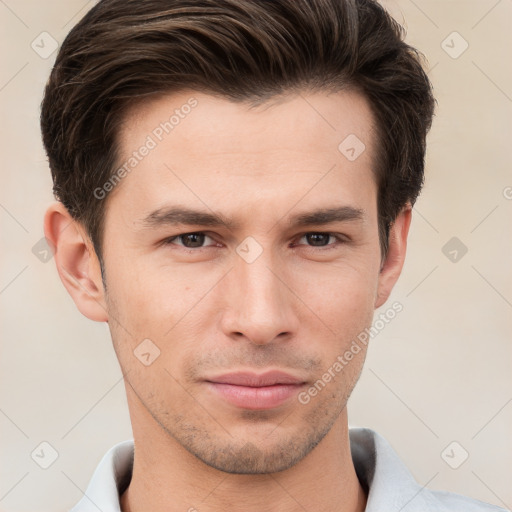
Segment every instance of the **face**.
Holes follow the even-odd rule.
[[[195,92],[181,92],[139,104],[126,117],[120,135],[120,166],[128,162],[124,175],[108,198],[104,235],[104,262],[108,319],[116,352],[126,380],[131,412],[144,409],[171,438],[208,465],[233,473],[267,473],[287,469],[305,457],[335,425],[359,376],[365,355],[365,347],[339,372],[331,369],[371,321],[379,294],[381,259],[378,236],[377,189],[372,169],[374,138],[371,114],[365,99],[354,93],[295,95],[255,107]],[[337,146],[353,133],[366,147],[356,159],[349,159]],[[320,380],[324,382],[313,396],[307,391]],[[325,384],[328,370],[336,376]]]

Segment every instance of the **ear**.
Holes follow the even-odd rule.
[[[95,321],[104,322],[108,321],[100,264],[92,243],[80,223],[73,219],[62,203],[56,201],[46,211],[44,222],[44,228],[45,236],[54,249],[54,257],[60,278],[81,313],[88,318]]]
[[[405,259],[407,244],[407,240],[412,214],[412,207],[410,203],[407,203],[400,212],[390,228],[388,250],[380,271],[378,282],[377,295],[375,305],[375,309],[384,304],[388,298],[401,272]]]

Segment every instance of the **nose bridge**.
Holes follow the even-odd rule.
[[[277,259],[272,254],[270,250],[261,248],[260,253],[255,259],[249,258],[243,252],[235,255],[231,277],[228,303],[229,319],[225,325],[226,334],[241,333],[254,343],[261,344],[270,342],[281,333],[288,333],[295,329],[295,325],[290,292],[283,283]],[[249,247],[249,252],[254,251],[256,247]]]

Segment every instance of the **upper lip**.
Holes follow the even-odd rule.
[[[295,385],[304,383],[304,381],[287,373],[277,370],[273,370],[260,374],[249,372],[237,372],[227,373],[206,379],[209,382],[242,386],[253,387],[260,387],[284,384],[288,384]]]

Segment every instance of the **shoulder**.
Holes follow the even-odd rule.
[[[366,428],[350,428],[349,432],[351,452],[355,470],[361,483],[368,493],[366,512],[427,512],[508,512],[504,509],[455,493],[444,491],[431,490],[419,484],[391,446],[383,437],[373,430]]]
[[[443,506],[443,510],[458,512],[508,512],[506,509],[452,492],[443,491],[429,490],[429,494],[433,497],[433,499]]]

